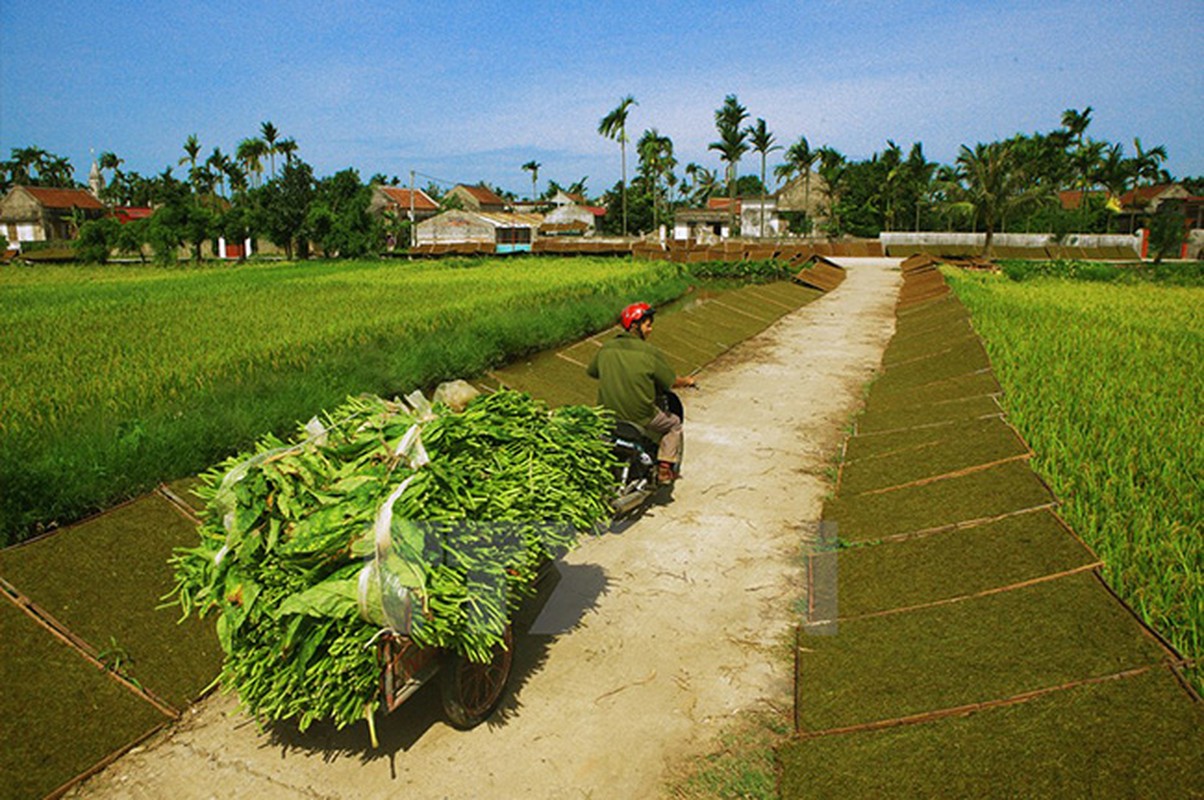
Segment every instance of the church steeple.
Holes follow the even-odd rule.
[[[101,191],[104,187],[104,179],[97,161],[93,158],[88,181],[91,193],[99,199]]]

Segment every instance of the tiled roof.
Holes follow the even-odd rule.
[[[1145,203],[1155,198],[1172,187],[1174,185],[1166,184],[1161,185],[1145,186],[1133,189],[1121,195],[1121,201],[1124,206],[1130,206],[1136,203]]]
[[[1058,192],[1058,196],[1061,207],[1067,210],[1076,209],[1080,207],[1083,192],[1080,190],[1063,190]]]
[[[1120,196],[1120,202],[1123,208],[1131,209],[1137,206],[1144,206],[1170,189],[1174,188],[1174,184],[1160,184],[1162,185],[1143,186],[1128,190]],[[1058,197],[1062,208],[1070,210],[1080,208],[1084,192],[1080,189],[1058,191]],[[1106,197],[1107,193],[1100,190],[1089,190],[1085,194],[1091,197]]]
[[[504,206],[507,201],[486,187],[479,185],[474,186],[464,185],[460,186],[471,195],[480,203],[484,205],[499,205]]]
[[[153,213],[153,209],[149,207],[127,207],[123,206],[113,208],[113,216],[119,220],[123,224],[131,221],[150,217]]]
[[[389,199],[404,209],[409,209],[411,190],[407,188],[381,186],[380,188]],[[437,211],[440,206],[421,189],[414,189],[413,193],[414,211]]]
[[[54,209],[69,209],[74,208],[103,210],[103,206],[97,198],[88,191],[81,189],[34,187],[22,187],[44,207]]]
[[[472,214],[489,222],[496,227],[537,227],[543,222],[544,216],[540,214],[526,214],[499,212],[482,212],[470,211],[466,213]]]
[[[712,197],[708,199],[707,208],[711,210],[728,210],[731,203],[731,199],[726,197]],[[741,202],[740,198],[736,198],[735,203],[735,210],[738,214],[741,209]]]

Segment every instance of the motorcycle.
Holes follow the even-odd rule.
[[[665,485],[659,481],[657,453],[659,444],[644,428],[626,420],[617,420],[611,438],[614,452],[618,460],[616,475],[618,489],[612,503],[617,519],[641,507]],[[675,414],[684,421],[684,408],[678,395],[669,390],[658,397],[656,405],[668,413]],[[670,490],[673,484],[666,484]]]

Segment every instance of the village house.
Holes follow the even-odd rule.
[[[744,198],[739,202],[740,236],[749,237],[775,237],[781,235],[785,227],[782,220],[778,217],[775,197],[770,196],[764,197]]]
[[[604,207],[590,206],[583,196],[560,190],[550,201],[553,207],[544,217],[544,222],[539,229],[540,235],[554,236],[573,235],[593,236],[606,211]]]
[[[74,239],[78,232],[78,224],[86,220],[99,218],[105,215],[106,209],[96,196],[85,189],[14,186],[0,202],[0,228],[8,240],[10,249],[20,249],[23,243]]]
[[[827,193],[827,182],[817,173],[813,171],[807,176],[798,176],[790,180],[773,195],[778,214],[784,221],[795,215],[804,215],[811,223],[809,232],[813,234],[822,229],[827,222],[827,207],[829,200]],[[782,224],[782,231],[797,235],[807,234],[808,230],[792,229],[787,224]]]
[[[460,209],[452,209],[420,222],[416,227],[416,244],[421,247],[426,246],[469,244],[479,244],[488,246],[498,253],[530,252],[538,229],[544,219],[541,215],[500,212],[483,212]]]
[[[446,193],[444,200],[454,197],[458,199],[463,209],[482,212],[505,212],[510,211],[509,203],[484,185],[474,185],[458,184]]]
[[[569,206],[573,205],[580,206],[587,206],[588,204],[584,196],[576,193],[571,193],[561,189],[553,196],[549,202],[555,206]]]
[[[687,240],[706,243],[728,238],[731,234],[730,227],[732,216],[726,209],[720,210],[710,208],[680,209],[674,213],[674,230],[673,239],[678,240]]]
[[[709,197],[706,209],[683,209],[675,212],[673,235],[674,240],[686,240],[709,242],[728,238],[732,235],[731,226],[733,219],[738,222],[740,236],[752,238],[775,237],[783,234],[787,226],[777,213],[777,203],[773,196],[764,197],[736,198],[733,215],[731,199],[726,197]]]
[[[422,189],[381,185],[373,185],[368,210],[371,215],[378,218],[387,212],[392,213],[403,219],[409,219],[411,212],[415,221],[421,221],[437,214],[440,209],[439,204]]]
[[[1108,203],[1115,215],[1113,226],[1118,232],[1132,234],[1142,228],[1145,217],[1155,213],[1162,204],[1169,202],[1180,202],[1189,229],[1204,229],[1204,196],[1193,196],[1180,184],[1161,184],[1135,188],[1124,193],[1114,200],[1104,192],[1073,190],[1059,192],[1059,200],[1063,209],[1072,210],[1080,208],[1084,194],[1098,197]]]

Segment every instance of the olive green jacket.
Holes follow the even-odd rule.
[[[656,398],[658,394],[672,389],[676,375],[659,349],[635,335],[625,332],[604,344],[586,369],[588,375],[599,380],[598,404],[614,411],[618,418],[630,421],[642,426],[647,425],[657,411]]]

